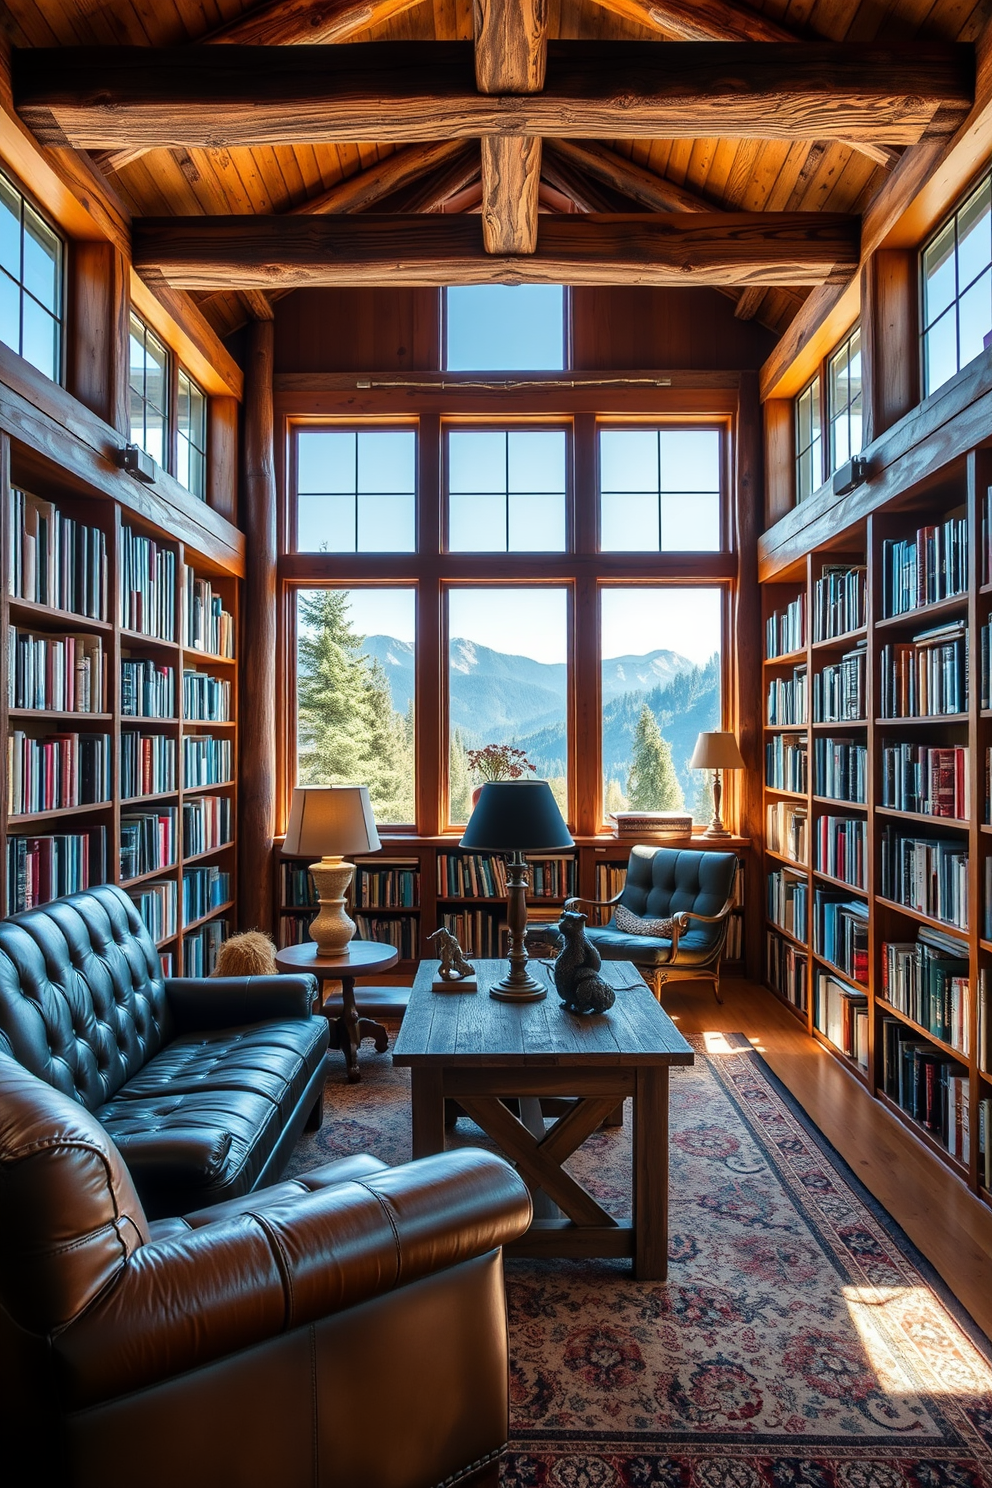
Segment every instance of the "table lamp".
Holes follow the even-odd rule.
[[[540,1000],[546,996],[546,988],[529,974],[525,939],[528,868],[523,853],[569,849],[574,845],[547,780],[520,779],[485,783],[460,843],[462,848],[508,855],[508,886],[509,974],[489,990],[491,998],[516,1002]]]
[[[309,932],[322,956],[344,955],[357,927],[345,911],[347,891],[354,872],[354,864],[344,860],[344,854],[377,851],[381,846],[370,802],[368,787],[363,785],[299,786],[294,789],[288,825],[282,851],[284,856],[302,857],[319,856],[319,861],[309,864],[317,890],[319,907]]]
[[[724,825],[721,818],[722,784],[722,771],[729,769],[741,769],[745,768],[735,735],[728,731],[714,731],[699,733],[689,765],[690,769],[713,769],[713,781],[714,816],[704,835],[707,838],[726,838],[732,835]]]

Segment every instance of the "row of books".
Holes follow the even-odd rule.
[[[894,1018],[884,1018],[882,1024],[883,1064],[883,1088],[888,1096],[913,1119],[919,1123],[955,1157],[966,1164],[970,1158],[969,1074],[967,1069],[920,1038],[911,1030]]]
[[[420,879],[419,864],[403,867],[373,868],[361,866],[356,870],[355,891],[356,904],[362,908],[416,908],[420,902]]]
[[[229,796],[212,796],[206,795],[183,803],[183,856],[190,857],[227,845],[232,839],[232,803]]]
[[[149,884],[131,892],[130,896],[136,905],[139,914],[154,941],[159,944],[175,936],[178,928],[177,910],[178,900],[178,885],[172,880]]]
[[[374,941],[394,946],[404,960],[416,959],[419,955],[418,934],[418,922],[412,917],[397,916],[382,918],[359,913],[354,916],[358,935],[362,940]],[[465,950],[465,941],[460,942]]]
[[[864,888],[866,884],[867,866],[867,824],[864,819],[829,815],[822,815],[816,823],[816,869],[855,888]]]
[[[727,922],[727,932],[722,955],[724,962],[737,961],[743,959],[743,917],[739,915],[731,915]]]
[[[53,899],[107,882],[108,834],[105,826],[97,826],[80,833],[39,836],[9,836],[7,842],[6,913],[12,914],[49,902]]]
[[[801,1012],[806,1012],[808,1004],[808,955],[772,931],[766,931],[766,970],[768,982],[784,999]]]
[[[777,734],[767,740],[765,745],[766,767],[765,773],[766,785],[772,788],[806,794],[808,787],[808,755],[806,741],[787,735]]]
[[[969,961],[967,947],[938,931],[923,926],[915,942],[885,942],[882,948],[883,998],[897,1010],[967,1057],[970,1051]]]
[[[980,683],[979,687],[980,705],[984,710],[992,707],[992,616],[980,627]]]
[[[816,794],[853,803],[866,803],[867,797],[868,757],[866,743],[851,738],[817,737],[814,742],[816,781]]]
[[[198,867],[185,870],[182,876],[182,924],[186,926],[208,915],[210,911],[226,904],[231,900],[231,873],[221,870],[215,865]]]
[[[959,839],[944,839],[907,836],[890,824],[883,829],[881,847],[881,895],[898,904],[962,929],[967,929],[968,895],[968,853],[966,843]]]
[[[865,721],[867,714],[867,642],[862,642],[850,652],[844,654],[840,661],[823,667],[821,671],[814,674],[813,687],[814,721],[820,723]]]
[[[288,908],[301,908],[316,905],[317,901],[316,887],[308,868],[298,864],[284,861],[281,865],[281,904]]]
[[[317,911],[313,910],[307,912],[299,912],[280,915],[278,931],[278,942],[280,947],[306,943],[310,940],[309,927]]]
[[[228,921],[214,919],[183,938],[183,974],[188,977],[208,977],[215,969],[220,948],[228,936]]]
[[[984,584],[992,582],[992,487],[988,487],[982,497],[981,518],[981,582]]]
[[[815,1027],[838,1049],[863,1069],[868,1069],[868,1041],[869,1017],[867,997],[824,970],[819,970],[815,980],[813,1017]]]
[[[817,953],[861,986],[867,987],[869,983],[868,906],[864,901],[853,900],[836,891],[819,888],[814,892],[814,945]]]
[[[178,851],[177,828],[177,812],[175,807],[167,807],[155,812],[122,815],[120,823],[119,859],[121,880],[125,881],[172,866],[176,862]]]
[[[791,860],[804,865],[808,863],[808,815],[806,807],[793,806],[789,801],[769,802],[766,807],[766,844],[769,849]]]
[[[137,532],[126,524],[121,527],[119,558],[120,623],[122,628],[165,641],[176,641],[175,621],[177,556],[175,551]]]
[[[774,612],[766,619],[766,658],[771,660],[803,649],[806,644],[806,595],[804,590],[783,610]]]
[[[838,637],[865,626],[867,618],[867,569],[865,565],[830,565],[823,568],[821,577],[816,580],[813,587],[813,641],[822,641]]]
[[[8,588],[9,596],[101,621],[107,620],[107,545],[104,531],[64,515],[58,506],[15,487],[10,494],[8,536]]]
[[[775,869],[767,875],[767,911],[769,920],[802,941],[807,939],[808,893],[807,881],[784,869]]]
[[[31,737],[22,730],[13,730],[8,737],[8,811],[14,815],[66,809],[82,805],[106,802],[111,799],[111,742],[109,734],[89,734],[67,733],[38,738]]]
[[[437,890],[440,897],[506,897],[506,863],[503,857],[492,855],[438,853],[437,861]],[[571,857],[528,857],[530,883],[528,894],[529,899],[541,898],[562,899],[575,893],[575,859]]]
[[[119,775],[121,798],[125,799],[174,791],[177,783],[176,758],[176,740],[168,735],[143,734],[135,730],[122,730],[120,737]]]
[[[966,819],[968,815],[968,748],[964,746],[940,747],[883,741],[881,787],[882,805],[893,809],[938,817]]]
[[[88,634],[45,635],[8,626],[8,707],[58,712],[98,713],[106,710],[106,661],[101,636]]]
[[[162,665],[149,659],[123,658],[121,662],[121,712],[123,716],[168,719],[176,716],[175,685],[175,670],[172,666]]]
[[[920,527],[911,539],[885,540],[882,545],[883,612],[885,617],[894,617],[928,604],[966,593],[968,585],[968,541],[966,512],[962,506],[948,514],[942,522]]]
[[[190,789],[206,786],[223,784],[232,780],[234,772],[234,753],[233,742],[228,739],[219,739],[209,735],[196,736],[186,735],[182,741],[183,769],[183,780],[185,788]]]
[[[231,720],[232,688],[231,682],[194,669],[183,669],[183,716],[187,721],[224,722]]]
[[[978,1136],[979,1180],[987,1191],[992,1191],[992,1097],[983,1097],[978,1104]]]
[[[885,718],[956,715],[968,709],[968,637],[966,624],[961,621],[918,633],[909,643],[886,644],[881,651],[881,700],[880,715]]]
[[[447,912],[441,918],[443,926],[453,933],[467,956],[485,959],[500,957],[506,953],[507,941],[507,927],[501,913],[495,910],[477,910],[457,913]]]
[[[234,617],[224,609],[221,597],[213,592],[212,583],[207,579],[197,578],[193,570],[187,566],[185,573],[185,633],[184,642],[187,647],[227,658],[233,658],[235,653]]]
[[[799,666],[794,669],[791,677],[774,678],[768,683],[766,716],[768,725],[806,725],[808,718],[808,675],[806,666]]]

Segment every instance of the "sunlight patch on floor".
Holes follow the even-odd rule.
[[[983,1397],[992,1392],[992,1369],[962,1333],[955,1339],[949,1334],[947,1313],[926,1287],[864,1287],[846,1286],[841,1289],[852,1320],[883,1392],[889,1396],[918,1393],[920,1387],[917,1367],[926,1368],[931,1377],[930,1390],[957,1398]],[[907,1338],[914,1338],[919,1356],[907,1354]]]
[[[710,1031],[703,1034],[705,1052],[709,1055],[720,1055],[737,1054],[741,1052],[739,1045],[733,1045],[728,1042],[726,1034],[722,1032]]]

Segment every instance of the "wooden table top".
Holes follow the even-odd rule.
[[[581,1016],[566,1012],[556,993],[549,970],[533,959],[528,966],[534,978],[546,978],[550,994],[543,1001],[522,1003],[498,1001],[488,996],[488,988],[506,974],[506,960],[474,960],[479,989],[477,993],[431,992],[439,961],[421,961],[406,1013],[393,1050],[393,1062],[404,1067],[438,1062],[490,1066],[527,1064],[629,1066],[693,1064],[694,1053],[630,962],[604,962],[600,973],[618,990],[614,1005],[605,1015]]]
[[[393,946],[373,941],[352,940],[345,953],[336,955],[321,955],[315,942],[309,940],[300,944],[284,947],[276,952],[276,963],[281,973],[313,972],[331,976],[344,976],[359,977],[388,969],[397,964],[399,951]]]

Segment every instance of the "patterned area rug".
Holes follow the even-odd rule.
[[[694,1068],[672,1071],[670,1270],[667,1284],[634,1282],[628,1262],[507,1262],[511,1323],[511,1450],[502,1473],[504,1488],[943,1488],[992,1488],[992,1376],[987,1343],[959,1310],[925,1262],[814,1128],[741,1035],[712,1035],[692,1040],[698,1053]],[[393,1164],[410,1159],[409,1076],[388,1058],[362,1052],[362,1084],[349,1087],[333,1076],[323,1130],[300,1141],[293,1171],[364,1149]],[[618,1216],[625,1210],[630,1166],[629,1108],[625,1127],[599,1131],[570,1161],[569,1168]],[[458,1144],[487,1144],[478,1128],[462,1117],[453,1136]]]

